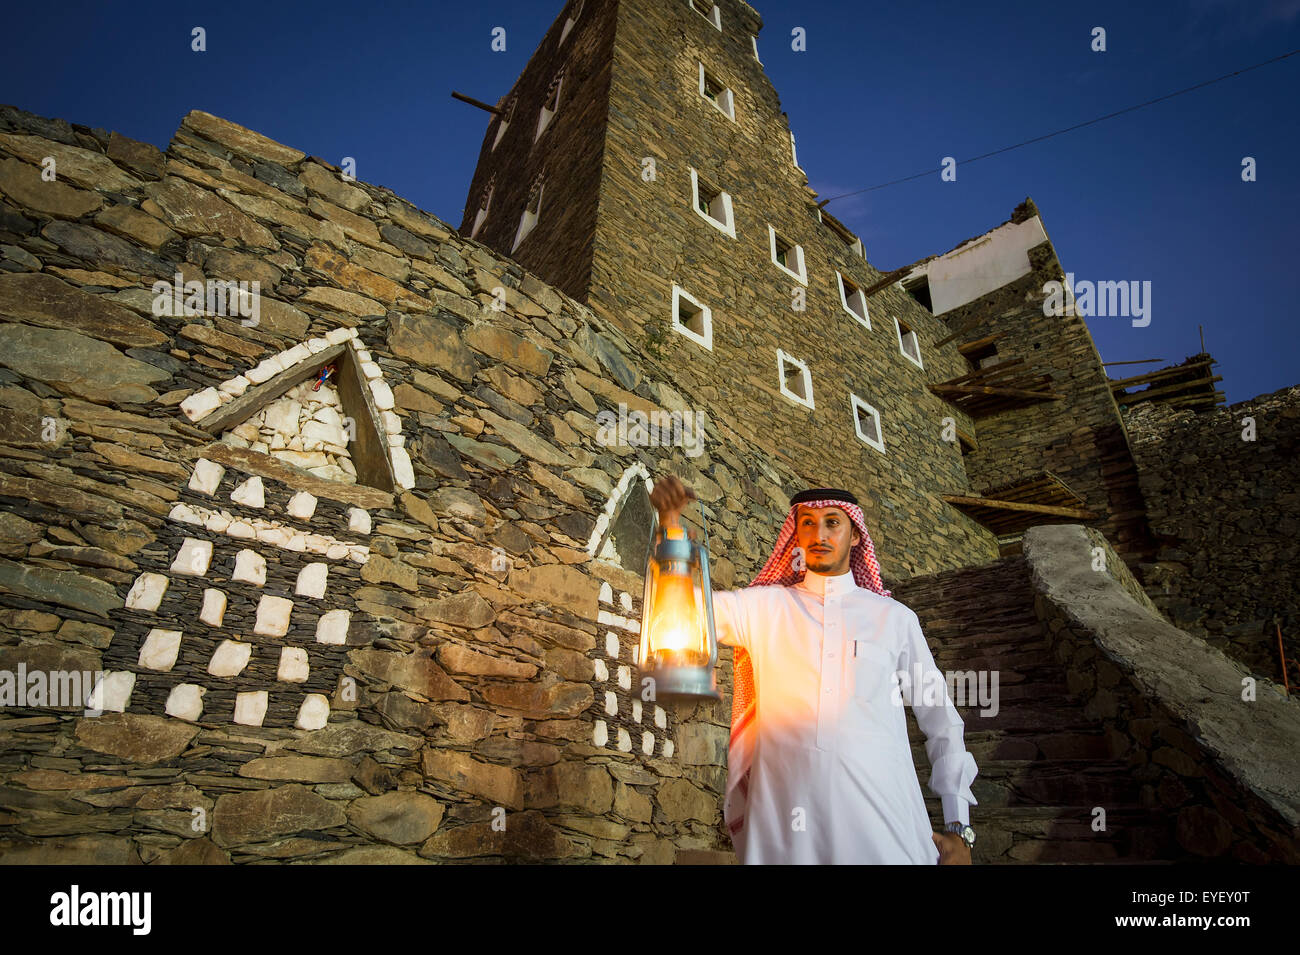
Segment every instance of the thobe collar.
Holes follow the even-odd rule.
[[[858,587],[851,569],[839,575],[832,576],[820,574],[811,570],[806,571],[803,580],[794,585],[822,597],[829,595],[835,596],[844,594]]]

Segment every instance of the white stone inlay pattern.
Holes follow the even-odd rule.
[[[319,599],[325,597],[328,569],[328,565],[324,563],[312,563],[304,566],[299,572],[296,583],[295,594]]]
[[[597,684],[609,682],[612,670],[617,689],[604,689],[604,712],[610,716],[618,716],[621,695],[628,705],[624,710],[630,717],[630,723],[644,725],[652,719],[655,727],[666,731],[668,727],[667,712],[660,706],[651,703],[652,712],[634,692],[635,670],[639,654],[639,642],[632,640],[625,654],[619,630],[632,634],[640,634],[640,620],[634,617],[635,607],[633,596],[629,591],[615,591],[608,581],[602,581],[598,595],[597,624],[618,629],[605,631],[604,658],[593,658],[593,681]],[[674,748],[670,739],[647,728],[640,730],[637,740],[627,728],[618,728],[611,744],[610,727],[601,719],[593,733],[594,746],[612,745],[622,752],[631,752],[635,746],[644,755],[653,755],[657,739],[663,739],[661,755],[670,759]],[[625,479],[636,473],[636,466],[625,472]],[[617,606],[621,614],[598,605]],[[622,495],[616,493],[610,500],[617,502]],[[620,658],[629,660],[630,664],[616,663]],[[594,686],[597,693],[602,689]]]
[[[309,675],[309,665],[307,652],[304,648],[290,647],[282,647],[277,674],[277,680],[287,682],[305,682]]]
[[[200,457],[195,463],[194,471],[187,486],[192,490],[209,496],[213,496],[225,472],[224,466]]]
[[[201,506],[178,503],[170,509],[169,518],[182,523],[197,524],[235,539],[254,540],[294,552],[309,552],[336,559],[347,558],[358,564],[364,564],[369,556],[369,546],[339,540],[329,535],[313,533],[283,523],[257,518],[237,518],[226,512],[217,512]]]
[[[125,607],[129,609],[153,612],[157,611],[169,584],[168,578],[164,575],[151,572],[146,572],[139,575],[129,591],[125,601]]]
[[[229,497],[235,503],[252,508],[261,509],[265,506],[264,488],[260,476],[253,476],[236,486]]]
[[[141,668],[165,672],[170,671],[176,662],[182,637],[182,631],[154,628],[148,633],[140,651],[138,663]]]
[[[87,709],[107,712],[124,712],[128,704],[136,679],[136,674],[130,671],[111,671],[106,673],[101,681],[97,682],[87,700]]]
[[[325,602],[341,588],[328,586],[334,573],[350,574],[338,561],[366,562],[370,548],[316,532],[303,523],[328,521],[370,534],[371,517],[364,509],[329,506],[323,515],[316,496],[267,477],[241,474],[228,493],[240,508],[279,508],[281,520],[235,515],[211,500],[205,505],[175,500],[167,516],[178,524],[199,527],[211,534],[250,542],[222,553],[216,573],[230,572],[233,586],[186,586],[172,598],[187,603],[159,613],[173,576],[210,577],[222,538],[196,538],[183,533],[173,556],[152,554],[128,591],[125,602],[128,610],[157,614],[158,627],[138,629],[138,656],[126,670],[106,672],[87,694],[87,706],[102,712],[126,712],[141,674],[169,672],[183,681],[172,686],[161,706],[153,700],[138,705],[174,718],[206,724],[224,719],[251,726],[263,726],[274,694],[281,708],[291,700],[298,710],[293,726],[311,731],[328,726],[331,710],[330,693],[303,691],[324,672],[311,658],[319,652],[329,659],[348,643],[351,612],[332,608]],[[267,637],[277,643],[289,636],[295,601],[312,600],[309,618],[316,618],[316,642],[298,637],[293,647],[277,646],[276,683],[267,689],[250,689],[237,681],[248,678],[258,638]],[[214,499],[225,481],[227,468],[200,458],[187,480],[191,491]],[[297,574],[293,599],[263,592],[256,603],[255,622],[245,622],[253,591],[240,593],[242,586],[265,587],[270,569],[281,588],[288,572]],[[234,712],[215,713],[204,697],[213,686],[204,676],[214,678],[237,693]],[[258,544],[275,546],[294,553],[323,555],[271,567]],[[323,428],[343,425],[337,408],[326,406],[312,421]],[[196,618],[204,625],[201,636],[187,644],[184,621]],[[246,379],[223,389],[223,397],[236,395],[248,386]],[[274,649],[263,640],[258,663],[269,664],[260,655]],[[211,653],[205,662],[193,652],[196,646]],[[232,624],[231,605],[239,608],[237,629]]]
[[[262,555],[250,549],[243,549],[237,554],[235,567],[231,580],[249,583],[259,587],[264,586],[266,579],[266,560]]]
[[[204,592],[203,602],[199,617],[202,622],[212,627],[221,627],[227,604],[227,597],[222,591],[208,587]]]
[[[350,611],[344,610],[333,610],[321,615],[318,621],[316,635],[316,641],[320,643],[338,645],[345,645],[350,621]]]
[[[355,507],[348,509],[349,525],[349,531],[360,534],[370,534],[372,525],[370,516],[367,510]]]
[[[170,692],[165,708],[167,715],[190,721],[195,721],[201,716],[203,708],[202,698],[206,692],[206,688],[193,684],[186,683],[176,685]]]
[[[240,724],[254,726],[261,726],[268,707],[269,699],[267,691],[237,692],[233,721]]]
[[[328,698],[322,693],[307,694],[301,705],[294,725],[301,729],[312,730],[320,729],[327,725],[330,709]]]
[[[410,456],[402,446],[400,421],[392,411],[395,401],[390,387],[383,379],[381,369],[362,346],[355,328],[337,327],[320,337],[301,342],[261,361],[254,367],[223,382],[215,388],[204,388],[186,397],[180,404],[181,411],[193,422],[198,422],[246,390],[250,384],[262,384],[281,372],[311,358],[333,345],[348,342],[371,392],[375,406],[382,419],[379,431],[389,449],[390,460],[398,485],[408,490],[414,486],[415,480]],[[265,434],[260,433],[269,407],[285,400],[282,395],[248,420],[257,421],[250,436],[244,422],[222,435],[222,440],[233,445],[271,454],[328,479],[355,482],[355,471],[344,441],[335,440],[334,423],[324,418],[316,419],[323,427],[294,427],[293,434],[300,446],[294,449],[288,430],[271,429]],[[320,389],[313,389],[316,380],[307,380],[288,391],[288,400],[340,404],[335,393],[332,402],[322,396],[326,391],[335,392],[334,386],[327,381]],[[277,422],[284,413],[282,409],[273,413]],[[315,441],[320,447],[309,447]]]
[[[234,677],[241,673],[251,658],[252,644],[245,643],[227,639],[217,648],[209,662],[208,671],[210,675],[221,677]]]
[[[265,636],[283,637],[288,633],[293,602],[286,598],[264,594],[259,601],[254,628],[254,633]]]
[[[301,520],[309,521],[313,515],[318,502],[316,497],[307,491],[298,491],[289,501],[286,508],[288,515]]]

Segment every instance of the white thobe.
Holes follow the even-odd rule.
[[[850,572],[829,577],[809,571],[793,586],[764,586],[712,593],[719,644],[744,647],[750,655],[755,684],[756,728],[744,828],[735,843],[742,864],[936,864],[939,854],[913,762],[902,701],[909,702],[924,734],[931,768],[930,790],[941,797],[945,822],[969,823],[969,805],[976,803],[969,786],[977,771],[973,757],[964,749],[963,724],[946,690],[926,696],[912,688],[894,674],[908,674],[914,686],[917,663],[925,680],[941,679],[915,613],[901,603],[858,586]]]

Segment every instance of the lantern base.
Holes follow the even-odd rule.
[[[712,668],[701,667],[642,670],[641,677],[653,679],[654,697],[655,702],[686,702],[702,700],[721,700],[721,695],[717,688]]]

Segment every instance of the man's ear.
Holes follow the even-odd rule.
[[[854,528],[852,532],[851,542],[851,546],[856,546],[861,543],[861,537],[858,531]]]

